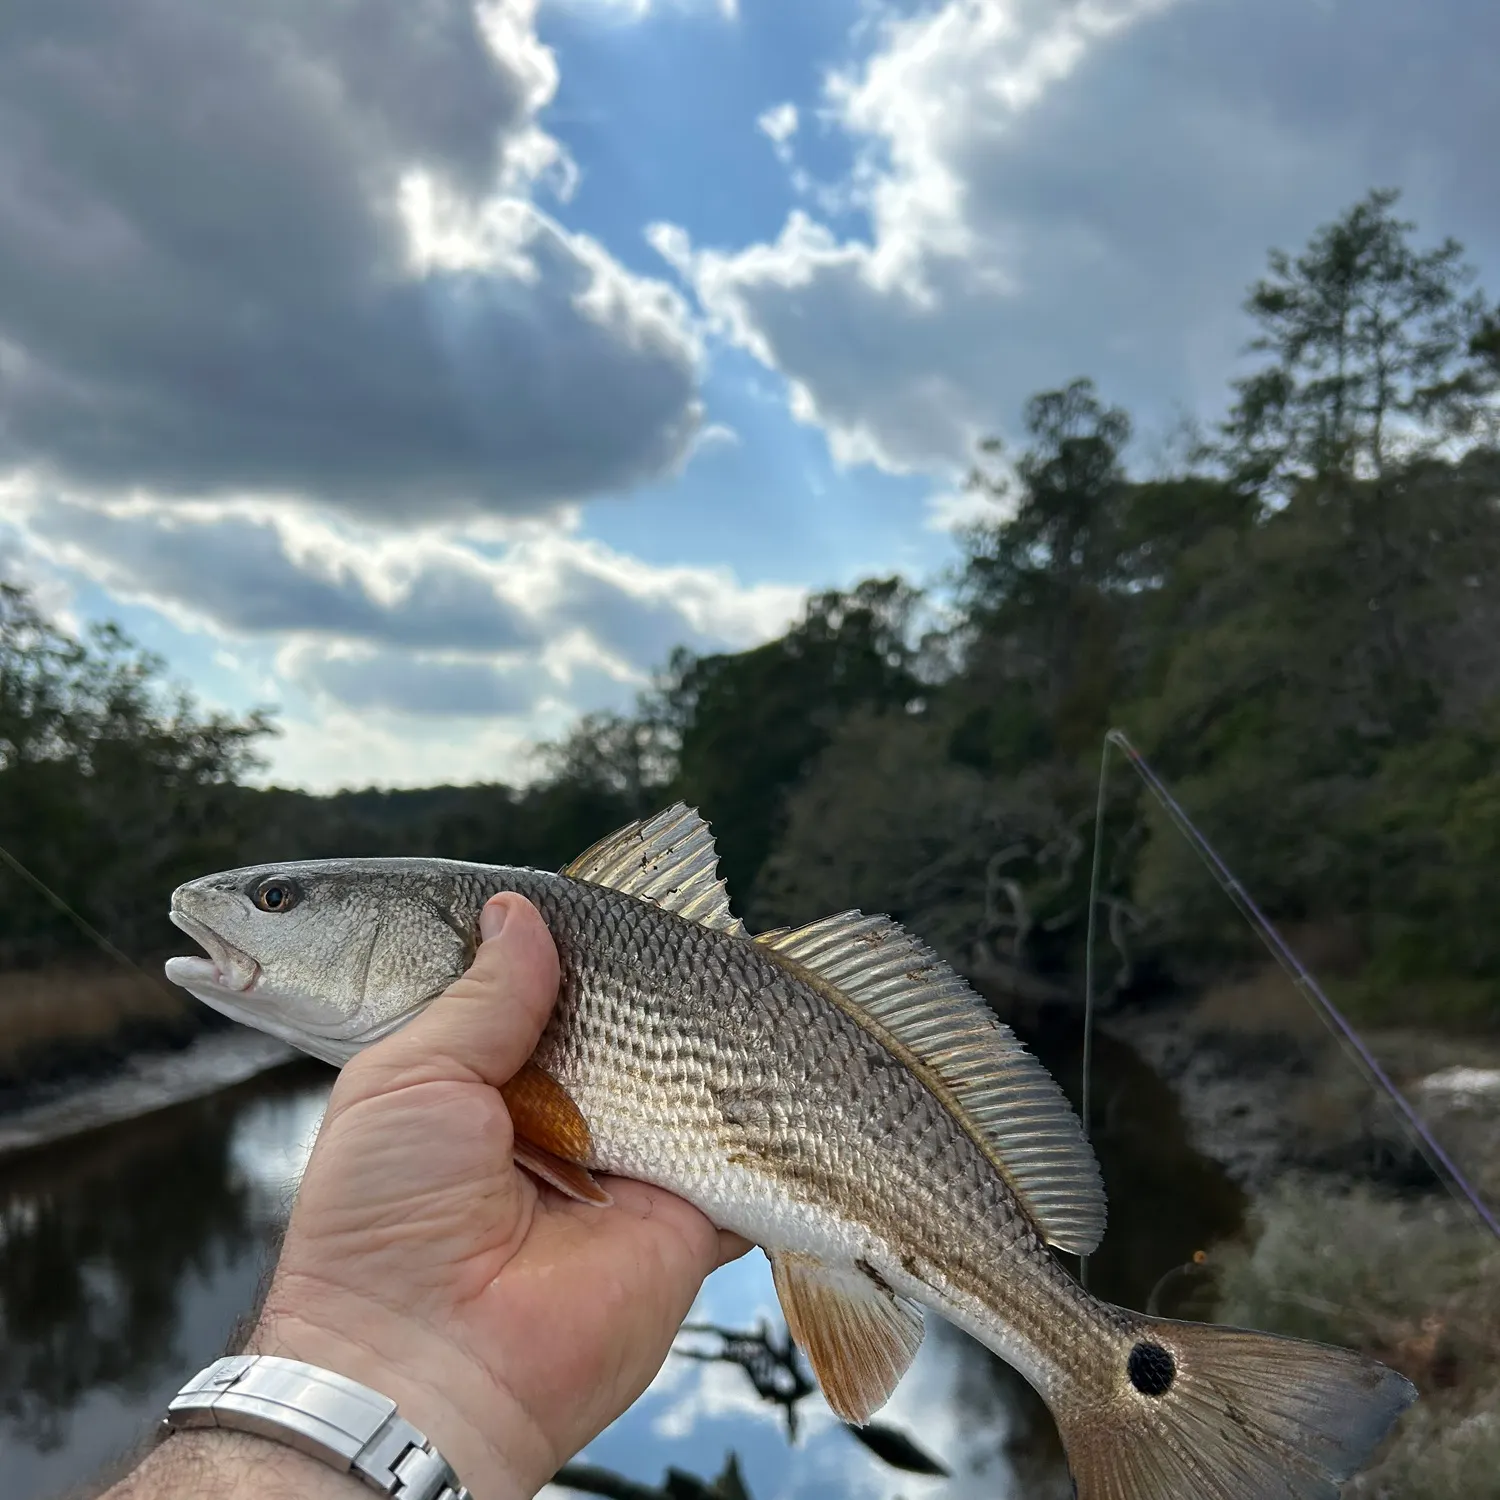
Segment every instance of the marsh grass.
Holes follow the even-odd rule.
[[[1494,981],[1450,976],[1417,979],[1388,976],[1374,969],[1355,978],[1331,982],[1330,988],[1333,998],[1356,1025],[1396,1026],[1418,1017],[1426,1029],[1459,1033],[1493,1030],[1500,1012]]]
[[[1316,1046],[1330,1039],[1327,1026],[1278,966],[1267,965],[1251,973],[1210,987],[1196,1003],[1192,1012],[1194,1027],[1208,1035],[1243,1038],[1265,1036],[1284,1038],[1290,1043]]]
[[[1224,1249],[1216,1255],[1219,1321],[1359,1348],[1406,1373],[1422,1392],[1419,1404],[1402,1421],[1378,1461],[1345,1492],[1362,1500],[1473,1500],[1500,1496],[1500,1247],[1461,1210],[1445,1202],[1403,1200],[1362,1188],[1333,1192],[1325,1182],[1287,1181],[1263,1199],[1256,1215],[1260,1230],[1252,1245]]]
[[[148,1040],[168,1041],[190,1035],[200,1024],[192,1000],[147,977],[117,968],[60,966],[40,969],[0,972],[0,1083],[15,1087],[44,1076],[87,1069],[90,1059],[112,1059]]]

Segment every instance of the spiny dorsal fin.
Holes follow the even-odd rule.
[[[830,1266],[811,1257],[779,1251],[771,1256],[774,1283],[791,1336],[806,1354],[830,1407],[844,1420],[861,1426],[885,1403],[913,1359],[924,1335],[921,1310],[895,1299],[890,1290],[854,1267]]]
[[[1047,1243],[1080,1255],[1096,1249],[1105,1226],[1105,1197],[1098,1167],[1078,1120],[1061,1089],[1011,1031],[946,963],[889,918],[852,911],[825,918],[799,929],[760,935],[755,941],[825,982],[924,1066],[984,1148]]]
[[[639,897],[705,927],[745,936],[743,924],[730,912],[725,884],[718,875],[716,850],[709,826],[696,811],[678,803],[649,819],[632,823],[607,836],[563,867],[564,875]]]

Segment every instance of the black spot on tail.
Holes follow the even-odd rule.
[[[1151,1397],[1162,1396],[1172,1387],[1177,1367],[1173,1355],[1159,1344],[1143,1340],[1134,1346],[1129,1355],[1127,1369],[1131,1383],[1138,1392]]]

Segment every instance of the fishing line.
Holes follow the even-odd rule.
[[[55,891],[25,866],[1,844],[0,860],[41,894],[49,903],[75,923],[77,927],[106,953],[124,966],[132,970],[154,986],[175,994],[159,977],[149,973],[89,923]]]
[[[1091,1139],[1091,1087],[1094,1026],[1095,979],[1094,965],[1097,919],[1102,872],[1102,855],[1110,740],[1107,736],[1102,749],[1098,785],[1089,901],[1087,915],[1085,962],[1085,1001],[1082,1067],[1081,1112],[1083,1134],[1086,1141]],[[1088,1255],[1082,1255],[1079,1261],[1079,1282],[1086,1290],[1088,1283]]]
[[[1101,867],[1100,851],[1109,749],[1118,746],[1174,824],[1298,990],[1329,1027],[1366,1076],[1396,1107],[1420,1152],[1441,1182],[1464,1199],[1494,1236],[1500,1240],[1500,1222],[1436,1138],[1430,1128],[1385,1071],[1363,1039],[1310,973],[1235,875],[1122,730],[1112,729],[1106,734],[1101,769],[1085,970],[1085,1055],[1083,1089],[1085,1133],[1088,1121],[1094,999],[1092,959]]]

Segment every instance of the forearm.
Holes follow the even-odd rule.
[[[244,1433],[221,1430],[200,1430],[176,1433],[157,1445],[139,1466],[102,1496],[100,1500],[200,1500],[207,1495],[225,1500],[357,1500],[372,1493],[362,1482],[282,1443]]]
[[[493,1423],[485,1437],[503,1445],[500,1451],[479,1436],[443,1396],[442,1359],[431,1353],[415,1362],[430,1378],[414,1378],[405,1361],[381,1358],[370,1344],[333,1336],[284,1314],[263,1317],[247,1340],[244,1354],[274,1357],[243,1374],[248,1399],[276,1404],[297,1393],[286,1414],[298,1422],[304,1413],[317,1413],[342,1435],[328,1445],[348,1458],[379,1437],[383,1446],[369,1448],[376,1470],[387,1483],[397,1483],[402,1475],[424,1495],[428,1492],[407,1463],[423,1457],[409,1452],[398,1467],[396,1458],[425,1435],[445,1457],[456,1454],[475,1500],[526,1500],[552,1467],[545,1463],[535,1484],[527,1485],[512,1472],[510,1458],[531,1446],[498,1399],[488,1413]],[[133,1473],[105,1492],[99,1500],[181,1500],[214,1494],[230,1500],[308,1496],[310,1500],[347,1500],[372,1492],[360,1474],[344,1471],[291,1445],[298,1439],[251,1434],[223,1426],[183,1428],[161,1439]],[[314,1371],[342,1375],[367,1388],[352,1410],[320,1404],[348,1400],[354,1391],[341,1392]],[[396,1429],[386,1434],[387,1412],[371,1396],[383,1396],[397,1404]],[[421,1342],[410,1328],[392,1341],[414,1351]],[[347,1319],[375,1333],[374,1319]],[[287,1360],[302,1362],[313,1370],[284,1365]]]

